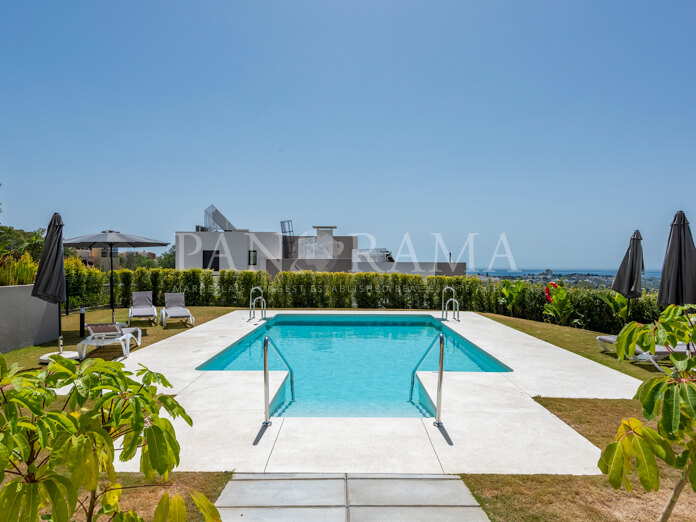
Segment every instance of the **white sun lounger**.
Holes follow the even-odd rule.
[[[89,332],[89,336],[77,344],[77,350],[80,360],[85,359],[87,347],[91,345],[97,347],[118,343],[121,344],[124,357],[128,357],[130,350],[130,343],[132,339],[138,347],[141,343],[141,330],[137,328],[122,327],[120,323],[99,323],[97,324],[86,325]]]
[[[154,319],[155,325],[158,325],[158,316],[156,308],[153,304],[152,293],[151,291],[132,292],[132,305],[129,311],[128,327],[130,325],[132,319]]]
[[[631,361],[636,362],[649,362],[655,366],[659,371],[664,372],[664,370],[658,363],[658,361],[668,358],[672,352],[663,346],[656,345],[654,355],[649,352],[645,352],[641,348],[637,347]],[[616,344],[617,335],[604,335],[596,338],[602,348],[603,353],[616,353],[612,347]],[[680,353],[690,353],[689,347],[683,343],[679,343],[677,347],[673,348],[673,352]]]
[[[165,306],[161,311],[161,323],[163,328],[166,328],[167,320],[172,319],[182,319],[186,322],[190,322],[190,326],[194,326],[195,322],[194,316],[191,313],[185,306],[185,302],[184,293],[165,293]]]

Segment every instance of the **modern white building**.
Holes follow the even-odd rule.
[[[212,205],[204,211],[204,225],[196,227],[195,231],[176,232],[176,269],[205,268],[217,271],[226,269],[247,270],[266,270],[273,278],[278,272],[305,270],[339,272],[396,272],[426,275],[465,275],[466,263],[432,263],[396,262],[388,249],[359,249],[357,235],[338,236],[334,234],[336,226],[315,225],[316,234],[311,236],[295,236],[291,221],[281,221],[281,232],[263,232],[237,228]]]

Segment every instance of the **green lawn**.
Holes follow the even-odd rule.
[[[8,364],[18,363],[21,369],[39,368],[39,357],[44,354],[57,351],[58,347],[57,341],[12,351],[4,355]],[[142,329],[142,343],[140,347],[131,346],[131,351],[137,350],[190,328],[179,321],[170,321],[165,330],[160,326],[154,326],[148,321],[135,321],[131,324]],[[63,317],[62,324],[65,350],[75,350],[75,346],[81,339],[79,335],[79,314],[73,313]],[[235,310],[234,308],[214,307],[194,307],[188,307],[195,318],[196,326]],[[109,360],[122,356],[120,344],[113,344],[95,349],[93,346],[87,355]],[[111,309],[90,311],[86,312],[86,323],[111,322]],[[119,307],[116,311],[116,320],[126,323],[128,318],[128,309]]]
[[[480,314],[498,322],[560,347],[626,374],[641,380],[645,380],[656,375],[657,371],[651,363],[641,363],[619,362],[615,355],[602,353],[601,348],[595,338],[603,333],[545,323],[493,314]]]

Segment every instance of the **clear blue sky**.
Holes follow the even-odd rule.
[[[469,233],[476,232],[476,261],[485,269],[501,232],[505,232],[519,267],[606,268],[618,266],[634,228],[642,230],[647,268],[660,268],[671,218],[681,208],[696,226],[696,4],[692,2],[560,2],[370,1],[190,2],[168,1],[1,2],[0,7],[0,222],[29,229],[45,226],[55,210],[64,215],[66,238],[108,228],[173,241],[175,230],[190,230],[202,221],[202,210],[212,202],[238,227],[278,231],[280,219],[294,219],[296,234],[316,224],[335,224],[341,233],[372,232],[381,245],[397,251],[404,233],[408,232],[421,259],[433,259],[433,232],[439,232],[456,255]]]

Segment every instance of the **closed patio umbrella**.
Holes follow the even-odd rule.
[[[50,303],[58,304],[58,352],[54,352],[70,358],[77,358],[77,352],[63,352],[63,345],[60,304],[66,301],[66,288],[64,268],[62,237],[63,223],[60,214],[54,213],[48,226],[33,288],[31,295]],[[47,362],[51,352],[41,357],[42,360]]]
[[[664,260],[658,296],[658,304],[665,306],[672,304],[679,305],[696,304],[696,249],[687,219],[683,211],[678,211],[671,225],[668,243]]]
[[[642,293],[642,283],[641,274],[644,270],[643,252],[641,243],[642,237],[639,230],[635,230],[630,240],[628,248],[616,275],[615,279],[612,285],[612,289],[627,298],[627,309],[626,320],[628,321],[630,310],[630,299],[641,297]]]
[[[91,248],[96,247],[109,249],[110,267],[110,301],[112,312],[112,322],[115,322],[114,278],[113,271],[113,248],[132,248],[158,246],[167,246],[169,243],[133,235],[110,230],[100,232],[101,233],[77,237],[64,241],[63,245],[78,248]]]

